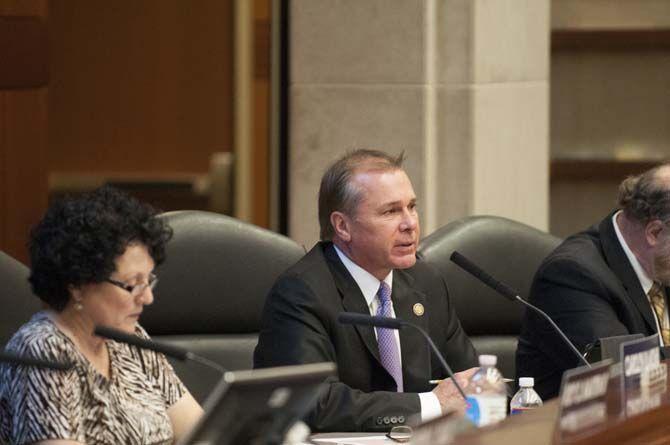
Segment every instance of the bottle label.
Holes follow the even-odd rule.
[[[536,407],[514,407],[516,408],[511,408],[510,413],[510,415],[514,415],[529,411]]]
[[[477,426],[484,426],[496,423],[502,420],[506,417],[507,407],[507,397],[500,395],[471,395],[466,398],[467,405],[466,416]]]

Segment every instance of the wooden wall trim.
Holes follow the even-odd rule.
[[[0,90],[0,251],[6,251],[8,247],[6,240],[6,227],[9,214],[7,206],[7,197],[10,186],[8,179],[8,163],[6,135],[7,131],[6,126],[6,105],[5,94]]]
[[[0,89],[34,88],[46,86],[49,81],[48,37],[45,21],[39,16],[0,16],[0,62],[2,66],[0,70]]]
[[[618,182],[630,175],[636,175],[667,161],[662,159],[646,160],[631,160],[577,159],[556,159],[551,161],[551,183],[562,182],[584,181],[588,182],[599,181],[607,181]]]
[[[552,30],[551,37],[551,46],[554,51],[593,50],[612,51],[647,51],[666,50],[670,49],[670,29],[646,29],[594,30],[572,29]]]

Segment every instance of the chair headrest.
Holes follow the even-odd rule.
[[[161,214],[174,230],[174,237],[168,244],[166,261],[158,269],[159,282],[155,290],[155,304],[147,307],[140,323],[153,335],[188,334],[210,334],[256,332],[259,328],[261,311],[267,294],[277,277],[304,254],[302,248],[289,238],[227,216],[203,211],[178,211]]]
[[[462,219],[446,225],[422,240],[419,250],[419,255],[445,277],[451,298],[465,330],[469,335],[504,334],[518,335],[523,308],[499,295],[450,261],[451,254],[455,251],[459,252],[495,278],[517,290],[522,298],[527,299],[534,275],[542,260],[560,243],[560,239],[529,226],[506,218],[491,216],[476,216]]]
[[[32,292],[28,279],[29,273],[29,269],[24,265],[7,254],[0,252],[0,308],[0,347],[2,347],[11,337],[16,330],[29,319],[31,315],[40,309],[40,301]]]

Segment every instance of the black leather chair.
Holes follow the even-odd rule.
[[[422,240],[418,253],[445,277],[457,313],[467,334],[480,354],[494,354],[498,356],[498,366],[506,377],[515,378],[515,353],[524,309],[521,304],[511,302],[477,280],[449,260],[454,250],[459,252],[493,276],[517,290],[522,298],[527,299],[533,277],[542,260],[559,244],[560,239],[519,222],[497,216],[476,216],[464,218],[446,225]]]
[[[40,310],[40,300],[32,294],[31,288],[27,279],[29,274],[29,269],[24,265],[7,254],[0,252],[0,302],[1,307],[0,312],[0,349],[7,343],[15,331],[23,324],[27,322],[34,313]]]
[[[303,249],[293,241],[281,235],[223,215],[200,211],[179,211],[162,214],[174,230],[174,237],[167,247],[167,259],[157,272],[159,282],[155,290],[155,302],[145,310],[140,322],[154,339],[176,345],[215,361],[230,370],[251,369],[253,350],[257,342],[262,308],[267,294],[278,275],[304,255]],[[176,370],[196,399],[202,401],[221,376],[197,363],[173,362]]]

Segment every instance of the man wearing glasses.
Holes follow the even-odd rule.
[[[438,361],[431,358],[428,346],[419,333],[413,330],[396,331],[366,326],[341,325],[336,318],[344,311],[402,319],[422,326],[431,336],[457,374],[461,384],[466,383],[475,362],[475,352],[450,303],[446,285],[441,277],[415,257],[420,234],[416,197],[409,178],[401,166],[402,156],[395,158],[378,151],[358,150],[345,156],[333,164],[323,176],[319,193],[319,217],[322,240],[302,259],[279,278],[269,295],[264,309],[259,340],[254,357],[255,367],[264,367],[330,361],[338,364],[338,378],[329,382],[309,420],[315,431],[372,431],[387,430],[405,424],[412,415],[420,415],[423,420],[451,409],[463,408],[465,403],[449,378],[433,389],[428,380],[445,377]]]
[[[646,336],[658,333],[662,345],[670,345],[670,325],[668,317],[667,287],[670,283],[670,172],[670,165],[664,164],[637,176],[629,177],[621,183],[618,198],[619,209],[606,216],[599,224],[568,238],[546,258],[537,271],[530,293],[530,301],[548,313],[581,352],[602,338],[638,333]],[[535,378],[535,388],[543,399],[557,396],[563,372],[579,365],[577,359],[546,322],[533,313],[526,311],[516,358],[518,376],[531,376]]]

